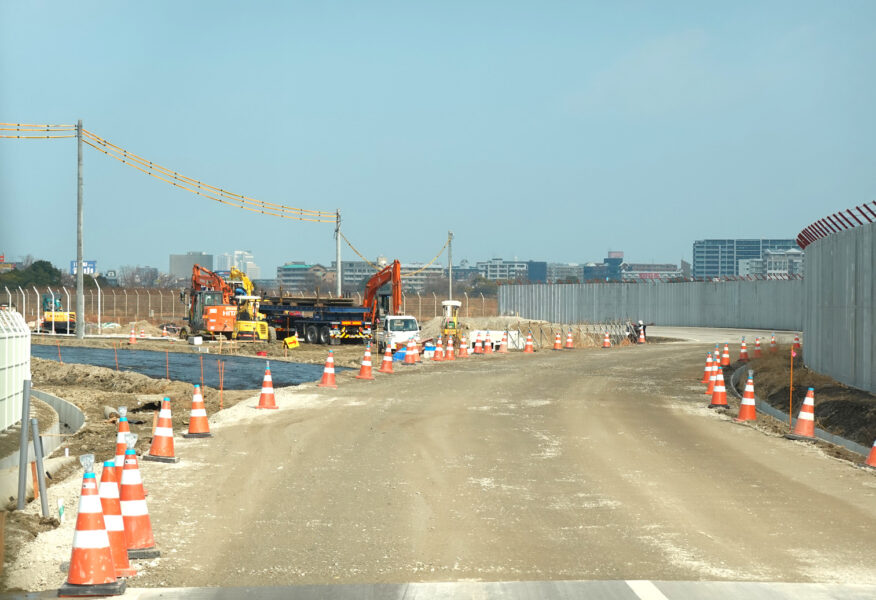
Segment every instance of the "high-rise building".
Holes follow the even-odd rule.
[[[764,259],[764,251],[771,250],[784,251],[799,248],[795,240],[791,239],[708,239],[695,241],[693,245],[693,277],[697,279],[708,279],[740,275],[739,261],[754,259]]]
[[[213,271],[213,255],[198,251],[198,252],[191,251],[185,254],[171,254],[169,261],[169,272],[172,277],[183,279],[191,277],[193,265],[197,264],[209,270]]]
[[[230,271],[232,264],[232,255],[228,253],[222,253],[224,254],[219,254],[214,257],[214,261],[215,271]]]

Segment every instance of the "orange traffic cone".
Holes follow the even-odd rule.
[[[484,350],[484,354],[492,354],[494,350],[493,349],[493,345],[490,336],[489,331],[485,332]]]
[[[373,380],[371,357],[370,344],[366,346],[359,374],[355,376],[358,379]]]
[[[707,353],[707,357],[704,372],[701,382],[703,384],[708,384],[709,378],[711,373],[712,359],[711,353]]]
[[[717,374],[720,369],[719,364],[719,360],[716,358],[712,360],[711,366],[711,370],[707,387],[705,394],[710,396],[714,393],[714,389],[716,385],[717,381]]]
[[[117,577],[127,577],[136,575],[137,571],[131,565],[128,558],[124,524],[121,509],[119,488],[114,461],[104,461],[103,470],[99,487],[99,491],[106,529],[109,539],[115,571]]]
[[[723,375],[723,370],[718,367],[715,384],[709,408],[727,408],[728,404],[726,396],[726,390]]]
[[[524,349],[523,353],[534,353],[532,335],[531,331],[529,331],[525,343]]]
[[[786,438],[797,440],[810,440],[815,438],[814,431],[814,388],[809,387],[804,402],[799,412],[795,426],[792,432],[785,435]]]
[[[258,405],[254,408],[265,409],[277,409],[275,397],[273,389],[272,378],[269,365],[269,361],[266,361],[266,366]]]
[[[638,343],[641,344],[645,344],[646,342],[644,325],[640,329],[640,335],[639,333]]]
[[[435,362],[442,362],[444,359],[443,340],[439,335],[433,355],[432,360]]]
[[[608,332],[605,332],[603,341],[602,348],[611,348],[611,343],[610,339],[609,334]]]
[[[872,469],[876,469],[876,440],[874,442],[868,457],[864,464],[865,467]]]
[[[751,421],[756,420],[756,401],[754,392],[753,375],[753,371],[749,371],[748,377],[741,401],[738,417],[734,420],[738,422]]]
[[[508,353],[508,332],[504,330],[503,334],[498,351],[498,352],[503,354]]]
[[[762,354],[760,342],[760,338],[756,336],[755,341],[754,358],[759,358],[763,355]]]
[[[192,404],[189,423],[188,432],[182,434],[184,438],[201,438],[212,437],[209,427],[209,424],[204,401],[199,383],[194,385]]]
[[[723,352],[721,356],[720,363],[721,366],[728,366],[731,364],[729,352],[729,346],[725,343]]]
[[[461,338],[460,344],[457,355],[458,358],[467,358],[469,355],[467,346],[466,335]]]
[[[166,326],[163,326],[162,329],[162,337],[168,337]]]
[[[564,348],[567,349],[574,349],[574,345],[572,331],[570,327],[566,337],[566,342]]]
[[[393,374],[393,359],[391,347],[387,346],[385,352],[380,368],[378,370],[379,373]]]
[[[473,354],[477,355],[485,353],[483,348],[481,332],[478,330],[475,340]]]
[[[416,364],[415,351],[414,347],[414,343],[413,339],[409,339],[407,343],[405,351],[405,355],[404,359],[403,364],[407,365],[411,365]]]
[[[415,363],[419,363],[422,362],[421,354],[421,350],[419,341],[419,337],[415,337],[413,343],[414,355],[413,353]]]
[[[159,556],[160,552],[155,546],[144,490],[135,449],[137,434],[127,434],[125,457],[120,489],[120,501],[129,558],[154,558]]]
[[[121,480],[122,471],[124,466],[124,457],[127,446],[127,440],[126,436],[130,433],[130,428],[128,420],[126,417],[127,407],[118,407],[118,412],[120,416],[118,423],[118,429],[116,441],[115,459],[116,475],[117,482]]]
[[[128,342],[130,344],[136,344],[137,342],[135,331],[134,327],[132,325],[131,331]]]
[[[143,459],[153,461],[169,463],[175,463],[179,462],[179,458],[174,456],[174,449],[171,406],[169,397],[165,397],[162,402],[157,424],[152,441],[149,452],[143,456]]]
[[[144,338],[146,337],[145,333],[145,329],[143,328],[141,328],[140,333],[140,338]]]
[[[770,347],[770,352],[777,352],[777,346],[775,334],[771,334]]]
[[[739,358],[740,361],[745,362],[749,362],[749,357],[745,340],[743,336],[741,343]]]
[[[333,351],[330,349],[325,363],[323,375],[321,381],[318,385],[318,387],[322,387],[337,388],[335,374]]]
[[[555,350],[562,350],[562,344],[560,332],[556,332],[554,344],[552,349]]]
[[[795,334],[794,342],[793,343],[793,347],[796,351],[801,349],[801,345],[800,341],[799,336],[798,334]]]
[[[59,590],[58,596],[91,596],[118,595],[124,593],[126,586],[125,580],[117,580],[109,537],[107,533],[95,474],[93,470],[94,455],[82,455],[80,460],[85,468],[81,490],[71,556],[66,583]]]
[[[453,337],[449,335],[447,342],[447,348],[444,357],[446,361],[454,361],[456,357],[455,356],[454,348],[453,343]]]

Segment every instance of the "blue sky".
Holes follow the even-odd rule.
[[[630,263],[690,261],[692,241],[705,238],[793,237],[814,219],[874,199],[876,142],[875,2],[813,2],[254,2],[0,2],[0,122],[72,123],[81,117],[86,128],[130,151],[208,183],[271,202],[342,212],[344,234],[370,258],[380,254],[407,262],[430,260],[453,229],[455,262],[500,257],[569,262],[600,260],[608,250],[624,250]],[[180,191],[85,147],[85,255],[104,269],[125,265],[151,265],[166,271],[171,252],[251,250],[266,276],[288,259],[327,263],[335,257],[331,225],[293,222],[244,212]],[[75,140],[25,141],[0,139],[0,251],[13,260],[28,253],[65,266],[75,255]],[[346,246],[343,259],[356,259]]]

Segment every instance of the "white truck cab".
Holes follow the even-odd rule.
[[[404,315],[388,315],[381,322],[381,329],[377,334],[378,353],[384,353],[387,346],[394,343],[397,350],[407,344],[409,340],[416,338],[420,332],[420,327],[415,317]]]

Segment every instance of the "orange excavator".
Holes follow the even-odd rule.
[[[180,329],[180,337],[185,340],[190,336],[205,335],[212,338],[222,335],[230,339],[234,331],[237,317],[238,307],[233,301],[234,292],[224,279],[211,271],[195,263],[192,272],[191,288],[188,295],[188,313],[184,320],[188,323]],[[186,303],[185,294],[181,292],[181,300]]]
[[[378,309],[382,308],[385,314],[398,315],[401,308],[401,280],[400,263],[397,259],[378,272],[367,282],[364,297],[363,306],[367,309],[366,318],[368,317],[374,328],[379,320]],[[391,283],[392,287],[391,296],[383,298],[391,299],[391,306],[380,307],[380,300],[377,296],[378,290],[387,283]]]

